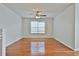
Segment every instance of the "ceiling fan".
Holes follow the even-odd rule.
[[[37,18],[46,17],[48,15],[42,14],[42,11],[36,11],[36,13],[35,17]]]

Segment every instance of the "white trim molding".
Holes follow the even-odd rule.
[[[53,36],[24,36],[21,38],[53,38]]]
[[[71,47],[63,42],[59,40],[57,40],[57,38],[55,36],[54,38],[61,43],[74,51],[75,51],[75,48]]]
[[[6,38],[6,29],[2,29],[2,56],[6,56],[6,46],[5,42]]]
[[[7,44],[6,47],[7,47],[12,44],[20,40],[22,38],[19,38]]]

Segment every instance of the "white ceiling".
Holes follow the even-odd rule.
[[[49,17],[54,17],[60,13],[66,8],[72,4],[70,3],[6,3],[2,4],[4,5],[16,13],[22,17],[34,17],[35,15],[35,11],[39,10],[43,11],[43,14],[46,14],[48,18]]]

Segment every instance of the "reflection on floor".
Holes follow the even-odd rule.
[[[6,50],[6,55],[9,56],[70,56],[79,55],[79,53],[77,52],[75,52],[71,49],[67,47],[59,42],[52,38],[45,39],[47,38],[41,39],[35,39],[29,38],[25,38],[23,39],[22,39],[7,47]]]
[[[31,42],[31,54],[34,55],[44,55],[45,51],[45,42]]]

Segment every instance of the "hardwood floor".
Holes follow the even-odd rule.
[[[35,56],[33,55],[38,56],[70,56],[79,55],[79,53],[76,53],[71,49],[67,47],[59,42],[52,38],[47,38],[49,39],[45,38],[41,39],[43,38],[38,39],[40,38],[36,39],[32,38],[24,38],[20,40],[11,45],[6,48],[6,55],[9,56]],[[38,51],[39,47],[37,46],[41,45],[40,46],[41,49]],[[35,50],[35,48],[37,50],[36,52]],[[34,49],[34,50],[33,52],[32,49]],[[38,44],[39,42],[40,44]],[[40,50],[41,52],[39,52]],[[43,43],[40,43],[41,42]],[[33,46],[33,44],[34,44],[34,45]],[[36,44],[36,47],[35,46]],[[42,50],[43,50],[44,51],[42,51]]]

